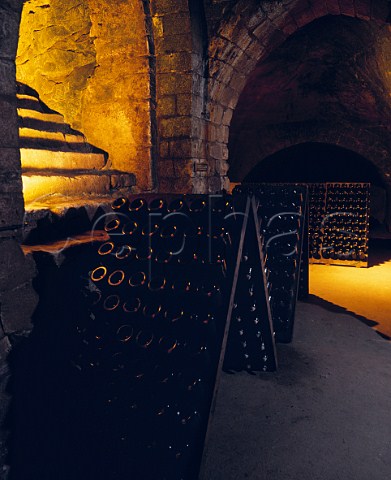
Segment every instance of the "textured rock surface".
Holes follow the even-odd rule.
[[[140,188],[148,189],[152,187],[151,154],[150,86],[148,47],[146,35],[145,17],[141,0],[136,1],[108,2],[97,0],[29,0],[24,6],[17,60],[17,79],[37,90],[43,100],[48,106],[64,115],[66,121],[85,134],[89,142],[108,152],[113,168],[125,171],[137,171]]]

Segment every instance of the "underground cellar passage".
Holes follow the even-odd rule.
[[[359,480],[388,478],[391,470],[390,383],[391,221],[391,62],[390,3],[385,0],[122,0],[3,0],[0,6],[0,322],[0,480],[173,479]]]

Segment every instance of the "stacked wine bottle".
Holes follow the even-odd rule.
[[[370,209],[369,190],[370,185],[365,183],[328,183],[324,184],[310,184],[310,263],[320,263],[364,267],[368,267],[369,207]]]
[[[245,243],[251,201],[247,197],[215,196],[146,196],[116,199],[104,227],[110,238],[99,246],[95,265],[91,270],[86,292],[91,305],[89,318],[78,320],[77,328],[80,348],[74,364],[95,391],[94,406],[100,419],[105,418],[102,435],[110,436],[120,467],[110,478],[127,475],[142,479],[196,479],[199,467],[218,373],[223,362],[224,350],[238,282],[239,263]],[[276,366],[273,334],[270,328],[270,310],[262,275],[256,285],[250,286],[256,293],[258,305],[252,312],[258,316],[259,358],[267,357],[262,364]],[[255,243],[248,253],[248,265],[254,264],[262,272],[258,236],[254,235]]]
[[[301,293],[304,297],[308,291],[308,254],[306,234],[307,188],[303,186],[282,184],[243,184],[234,188],[234,194],[244,193],[250,195],[254,195],[258,203],[257,211],[260,225],[259,235],[264,239],[263,250],[266,261],[265,268],[270,299],[272,317],[277,342],[288,342],[292,339],[296,304],[300,284],[302,289]]]
[[[263,371],[275,371],[277,367],[277,361],[274,340],[274,330],[272,322],[270,307],[270,293],[268,289],[266,274],[266,265],[264,259],[257,215],[257,203],[253,200],[254,207],[249,213],[246,219],[247,224],[245,237],[239,265],[238,280],[234,301],[224,364],[225,370],[245,370],[250,372]],[[253,252],[259,252],[258,256],[253,254]]]

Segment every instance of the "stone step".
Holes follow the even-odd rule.
[[[39,170],[48,169],[77,170],[84,169],[102,169],[106,165],[107,159],[102,153],[86,152],[57,151],[38,149],[20,148],[22,169],[35,169]]]
[[[19,128],[25,128],[45,132],[60,132],[66,134],[70,134],[77,135],[81,133],[71,128],[69,124],[65,123],[60,123],[48,121],[41,120],[36,118],[24,117],[19,116]]]
[[[72,129],[65,121],[62,115],[52,110],[39,99],[38,92],[27,86],[19,83],[17,97],[17,109],[19,117],[19,132],[22,168],[41,170],[50,169],[73,170],[102,169],[107,165],[108,154],[88,143],[85,137],[82,133]]]
[[[20,148],[31,149],[40,151],[40,150],[68,152],[89,153],[93,153],[100,154],[106,158],[108,157],[106,153],[90,144],[86,140],[79,142],[70,142],[62,140],[58,140],[42,138],[20,138]]]
[[[39,97],[35,97],[31,95],[17,94],[17,108],[28,110],[33,110],[38,111],[44,113],[58,113],[53,111],[42,102],[39,99]]]
[[[30,202],[44,199],[55,194],[60,194],[70,196],[85,194],[90,195],[107,194],[111,194],[113,190],[128,189],[135,185],[135,175],[114,170],[73,170],[70,175],[70,170],[52,169],[23,169],[22,174],[24,197],[26,205]]]
[[[74,131],[74,133],[66,133],[62,131],[55,131],[39,130],[31,128],[23,127],[19,127],[19,137],[22,143],[29,140],[34,139],[51,140],[73,144],[76,143],[85,143],[86,141],[84,135],[78,132]]]
[[[45,122],[57,124],[65,124],[64,118],[61,114],[57,113],[53,113],[43,112],[36,110],[21,108],[17,108],[18,116],[24,119],[31,119],[38,120],[42,122]]]

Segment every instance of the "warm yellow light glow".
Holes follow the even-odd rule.
[[[28,118],[38,120],[45,122],[49,122],[53,123],[64,124],[64,119],[61,114],[44,113],[34,110],[19,108],[17,109],[19,117],[26,118]]]
[[[54,131],[36,130],[34,129],[21,127],[19,130],[19,137],[23,139],[45,139],[59,141],[64,141],[68,143],[82,143],[86,141],[83,135],[71,134],[66,134],[62,132]]]
[[[366,269],[361,268],[320,265],[310,264],[310,293],[336,305],[340,306],[356,314],[378,323],[375,329],[391,337],[391,259],[381,264]]]
[[[40,128],[35,136],[31,131],[21,130],[21,139],[40,139],[60,141],[60,132],[42,133],[41,130],[66,130],[66,128],[56,129],[54,124],[69,125],[71,129],[82,132],[88,143],[108,153],[113,169],[137,174],[139,188],[150,188],[151,129],[150,124],[150,70],[145,15],[141,2],[130,1],[120,2],[107,2],[104,6],[100,0],[46,0],[43,9],[41,0],[28,0],[24,5],[22,15],[16,64],[16,75],[18,82],[27,86],[21,88],[17,98],[20,106],[18,111],[23,127],[31,129]],[[24,168],[68,168],[73,163],[75,168],[100,168],[90,155],[83,166],[72,160],[67,164],[63,155],[55,154],[51,165],[47,156],[42,156],[43,163],[39,166],[39,154],[25,151],[21,153]],[[68,137],[65,141],[69,144],[80,142],[78,138]],[[45,128],[44,122],[51,122],[51,128]],[[35,96],[34,91],[38,92],[41,104]],[[25,184],[36,184],[30,179]],[[43,148],[37,140],[38,148]],[[51,113],[49,109],[61,114]],[[29,149],[33,142],[28,142]],[[32,197],[28,192],[26,198]]]
[[[39,174],[34,174],[22,175],[24,198],[26,203],[38,200],[43,200],[52,195],[58,194],[74,196],[77,195],[84,195],[108,193],[110,190],[110,177],[105,175],[75,175],[71,176],[61,175]]]
[[[105,160],[103,155],[98,153],[84,153],[64,151],[56,151],[40,149],[32,149],[20,148],[22,169],[48,169],[49,173],[58,170],[96,170],[105,167]],[[46,173],[43,170],[42,174]]]

